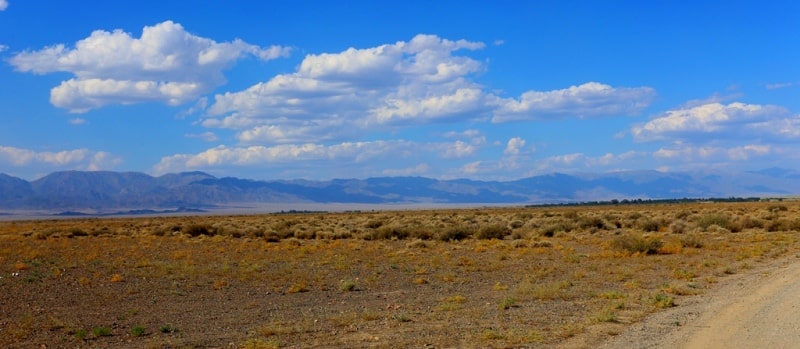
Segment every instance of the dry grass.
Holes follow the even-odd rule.
[[[91,339],[91,346],[154,347],[228,346],[230,342],[241,348],[360,347],[421,347],[429,343],[439,347],[479,347],[556,346],[572,336],[592,336],[591,343],[653,312],[680,304],[680,299],[704,292],[728,275],[745,271],[760,263],[798,253],[799,203],[700,204],[547,208],[523,208],[242,216],[164,217],[0,222],[0,304],[5,304],[0,346],[52,343],[54,347],[76,347]],[[171,329],[138,336],[129,334],[134,327]],[[112,328],[110,335],[92,336],[94,328]],[[599,326],[608,330],[586,331]]]

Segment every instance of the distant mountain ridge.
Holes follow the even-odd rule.
[[[378,177],[363,179],[337,179],[325,181],[295,180],[279,180],[263,181],[227,177],[219,178],[203,172],[185,172],[155,177],[139,172],[75,171],[56,172],[31,182],[0,173],[0,210],[78,211],[107,212],[126,210],[158,210],[180,208],[212,208],[233,205],[273,203],[430,204],[511,204],[550,203],[620,199],[661,199],[718,197],[787,196],[800,194],[800,171],[773,168],[760,171],[732,173],[667,173],[655,171],[634,171],[588,174],[568,174],[556,173],[508,181],[481,181],[465,179],[441,180],[422,177]]]

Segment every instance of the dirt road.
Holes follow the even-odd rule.
[[[788,260],[777,261],[765,267],[745,272],[727,279],[721,287],[713,292],[689,299],[675,308],[659,314],[631,328],[605,344],[602,348],[683,348],[688,349],[727,348],[800,348],[800,259],[793,258]]]

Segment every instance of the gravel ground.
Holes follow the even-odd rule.
[[[778,260],[762,267],[726,279],[718,289],[709,293],[687,298],[675,308],[655,315],[642,322],[630,327],[624,332],[603,344],[601,348],[794,348],[800,345],[800,286],[800,260],[796,258]]]

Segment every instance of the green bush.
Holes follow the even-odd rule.
[[[107,327],[97,327],[92,330],[93,335],[96,337],[102,337],[111,336],[111,329]]]

